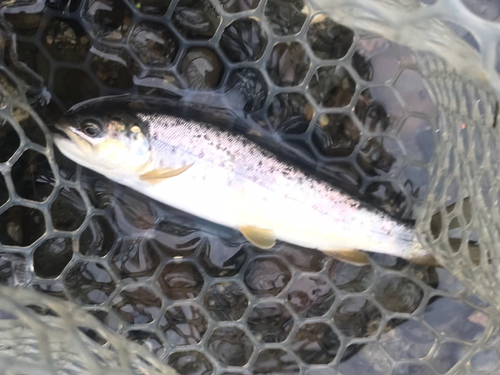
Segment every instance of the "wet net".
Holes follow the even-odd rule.
[[[378,374],[405,375],[498,373],[500,369],[499,314],[499,209],[497,99],[500,88],[497,58],[500,8],[490,1],[442,1],[227,0],[26,0],[1,2],[0,143],[0,284],[0,374],[170,374],[237,374],[338,375]],[[281,243],[271,251],[257,250],[236,233],[220,228],[159,204],[71,163],[53,148],[46,126],[72,105],[90,98],[125,93],[161,96],[181,95],[185,100],[226,107],[245,118],[249,131],[262,135],[326,179],[399,218],[416,220],[420,238],[446,268],[423,267],[395,258],[372,254],[370,266],[357,267],[331,259],[316,251]]]
[[[64,374],[86,374],[125,375],[138,374],[175,375],[175,371],[162,363],[143,347],[122,338],[105,327],[95,318],[84,311],[77,305],[38,293],[21,289],[1,287],[0,298],[2,308],[1,312],[0,345],[2,349],[0,363],[2,374],[26,374],[41,375]]]

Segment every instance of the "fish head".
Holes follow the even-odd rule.
[[[132,114],[124,113],[119,113],[92,115],[76,113],[64,116],[54,124],[53,139],[56,146],[65,156],[77,163],[101,173],[106,174],[112,171],[119,171],[126,174],[140,170],[148,165],[151,158],[151,148],[146,129],[138,118]]]

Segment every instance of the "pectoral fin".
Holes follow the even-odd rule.
[[[336,259],[353,265],[362,266],[370,264],[368,255],[364,252],[357,250],[334,250],[336,251],[331,251],[325,252],[329,255]]]
[[[273,247],[276,243],[276,238],[273,230],[259,228],[255,226],[249,225],[239,226],[239,230],[244,237],[251,243],[257,247],[264,249],[269,249]]]
[[[148,182],[152,184],[160,183],[162,181],[169,178],[177,176],[189,169],[193,164],[189,164],[176,169],[171,169],[167,168],[163,169],[156,169],[145,173],[140,175],[140,179]]]

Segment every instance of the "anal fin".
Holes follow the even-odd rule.
[[[351,264],[358,266],[362,266],[370,264],[368,255],[364,252],[357,250],[349,249],[344,250],[325,251],[326,254],[338,260]]]
[[[273,230],[265,229],[250,225],[245,225],[238,228],[242,235],[251,243],[257,247],[263,249],[269,249],[273,247],[276,243],[276,238]]]
[[[152,184],[159,183],[166,179],[177,176],[189,169],[193,164],[189,164],[176,169],[171,169],[167,168],[163,169],[156,169],[145,173],[140,175],[140,179],[148,182]]]
[[[463,215],[466,219],[466,221],[470,221],[473,213],[472,210],[472,206],[471,202],[470,197],[467,197],[462,200],[462,211]],[[441,229],[442,217],[440,210],[431,217],[430,225],[432,230],[438,235]],[[450,222],[448,226],[449,230],[456,229],[460,227],[460,223],[456,218]],[[445,208],[445,213],[450,214],[455,208],[458,202],[454,202]]]

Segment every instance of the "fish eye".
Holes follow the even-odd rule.
[[[86,122],[85,122],[82,128],[83,133],[88,136],[91,137],[96,137],[101,131],[100,127],[96,123],[88,121]]]

